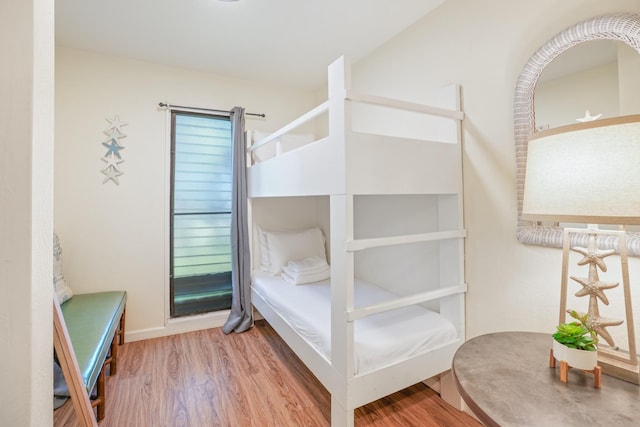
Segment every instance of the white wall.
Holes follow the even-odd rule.
[[[110,289],[122,289],[128,292],[127,319],[127,339],[137,339],[163,335],[191,329],[220,325],[226,315],[177,321],[167,326],[168,306],[168,220],[169,186],[168,114],[157,108],[159,101],[180,105],[227,109],[237,105],[245,107],[248,112],[266,113],[267,119],[254,119],[247,115],[246,128],[274,130],[314,105],[314,93],[277,87],[267,87],[219,76],[65,48],[56,48],[56,127],[54,225],[62,243],[65,273],[73,292],[89,292]],[[106,139],[104,132],[115,115],[128,124],[122,128],[127,136],[120,140],[123,146],[120,185],[116,185],[111,181],[103,184],[104,175],[99,172],[105,166],[101,160],[107,149],[100,144]]]
[[[367,58],[354,66],[353,82],[355,87],[419,102],[436,88],[451,82],[461,83],[466,117],[464,123],[464,157],[465,219],[468,235],[466,246],[466,279],[469,285],[467,304],[467,337],[500,330],[525,330],[553,332],[558,317],[561,252],[555,249],[521,245],[516,239],[516,202],[513,121],[513,98],[516,79],[531,54],[561,30],[582,20],[609,12],[640,11],[640,0],[621,0],[604,2],[575,0],[559,1],[448,0],[443,5]],[[634,258],[630,263],[637,320],[640,316],[640,259]],[[610,259],[611,271],[615,268],[616,259]]]
[[[52,394],[52,238],[51,234],[53,157],[53,29],[54,17],[53,4],[48,1],[3,0],[0,4],[0,52],[3,58],[0,69],[0,299],[3,304],[0,316],[0,347],[2,351],[0,370],[3,385],[0,392],[0,426],[51,426]]]

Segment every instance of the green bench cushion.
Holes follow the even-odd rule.
[[[109,350],[111,343],[118,328],[119,322],[126,304],[126,291],[109,291],[85,294],[76,294],[61,306],[62,312],[77,361],[88,393],[93,390]]]

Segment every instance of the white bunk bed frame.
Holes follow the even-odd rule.
[[[328,390],[331,395],[331,426],[354,426],[354,409],[449,370],[456,350],[464,341],[464,297],[467,287],[464,281],[464,237],[462,201],[461,123],[464,116],[460,108],[460,90],[457,84],[444,88],[445,108],[424,105],[352,92],[350,88],[350,64],[342,56],[328,67],[328,100],[279,130],[248,148],[249,153],[328,111],[329,133],[327,137],[265,161],[248,167],[249,198],[265,197],[328,195],[330,202],[331,313],[331,361],[327,359],[308,343],[253,290],[252,304]],[[354,374],[354,321],[381,312],[430,301],[440,301],[440,313],[456,327],[457,339],[443,346],[370,372]],[[398,298],[390,302],[354,309],[354,252],[370,248],[428,241],[440,241],[440,285],[438,289]],[[354,239],[354,196],[364,194],[405,194],[448,195],[439,200],[439,228],[438,232],[369,239]],[[449,119],[455,121],[453,143],[447,143],[356,133],[351,129],[351,105],[356,102],[378,105]],[[374,172],[384,167],[384,178]],[[304,170],[304,179],[290,179],[301,174]],[[397,152],[406,152],[407,156],[399,156]]]

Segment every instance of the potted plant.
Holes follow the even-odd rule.
[[[555,359],[566,362],[571,367],[584,370],[593,370],[597,364],[597,349],[598,337],[596,331],[591,328],[587,321],[588,314],[581,315],[574,310],[570,310],[569,314],[575,321],[558,325],[557,330],[553,335],[553,354]]]

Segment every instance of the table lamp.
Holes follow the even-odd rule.
[[[575,295],[590,297],[587,312],[590,325],[609,346],[599,345],[598,358],[603,373],[640,384],[630,290],[624,225],[640,224],[640,114],[585,122],[534,133],[529,138],[525,178],[522,218],[526,220],[590,224],[585,228],[565,228],[563,235],[563,259],[559,324],[566,320],[567,281],[570,235],[579,233],[587,238],[587,247],[570,248],[584,256],[578,265],[588,265],[589,271],[588,278],[570,277],[583,287]],[[606,271],[605,257],[613,254],[616,250],[598,250],[597,240],[600,235],[616,235],[618,239],[621,262],[626,320],[610,319],[600,316],[598,302],[609,305],[606,290],[616,287],[619,283],[600,281],[597,270]],[[621,324],[626,321],[629,350],[625,351],[618,348],[607,329]],[[621,226],[619,230],[600,230],[597,224],[613,224]]]

